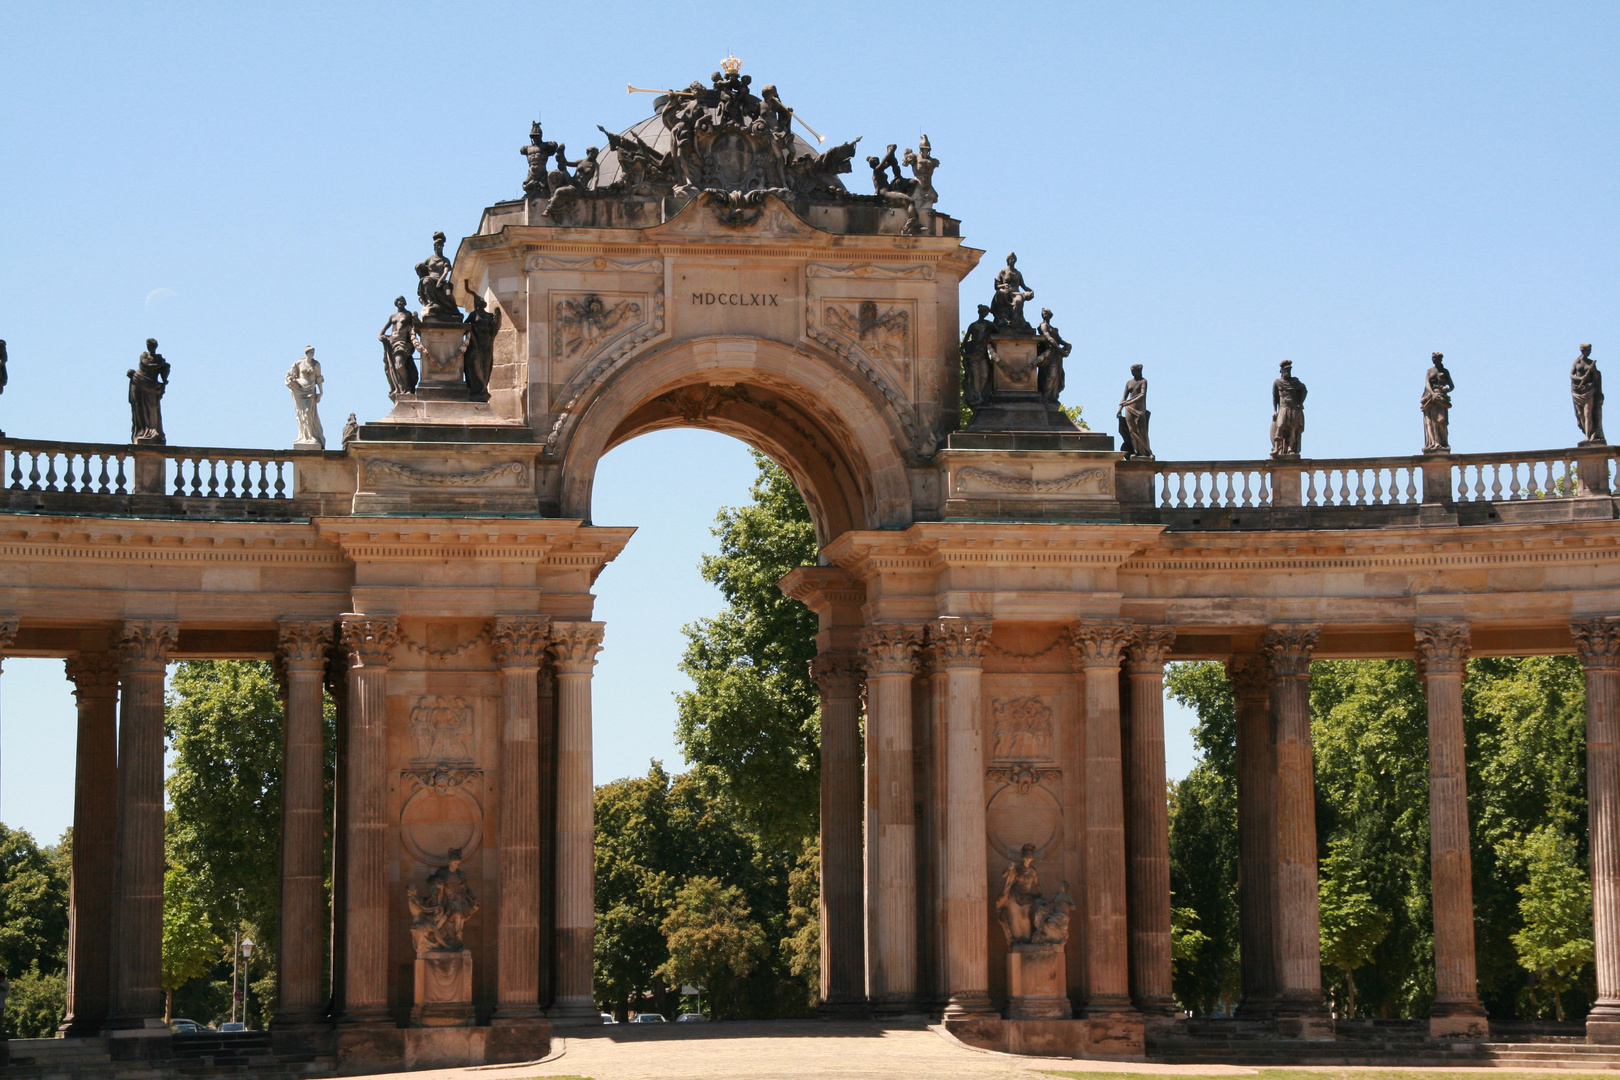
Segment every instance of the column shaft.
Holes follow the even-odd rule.
[[[1263,644],[1271,662],[1273,727],[1276,758],[1276,835],[1277,839],[1276,944],[1279,1016],[1314,1021],[1327,1017],[1321,991],[1319,916],[1316,838],[1314,810],[1314,763],[1310,727],[1309,696],[1309,663],[1319,632],[1317,627],[1278,627],[1268,631]],[[1316,1025],[1286,1032],[1315,1037],[1325,1033]],[[1331,1021],[1325,1032],[1331,1035]]]
[[[1462,686],[1470,636],[1465,624],[1416,626],[1417,653],[1426,696],[1429,733],[1431,884],[1436,995],[1431,1012],[1431,1033],[1451,1037],[1486,1035],[1487,1018],[1477,992],[1469,821],[1466,784],[1466,754],[1462,704]]]
[[[1276,906],[1275,749],[1271,733],[1269,664],[1261,654],[1242,654],[1229,658],[1226,672],[1234,693],[1236,717],[1237,796],[1239,855],[1239,908],[1242,997],[1236,1015],[1248,1019],[1269,1018],[1274,1012],[1277,989],[1275,948]]]
[[[110,952],[108,1029],[114,1031],[146,1030],[166,1032],[161,971],[164,859],[163,767],[164,743],[164,678],[166,657],[177,641],[178,627],[173,622],[124,622],[119,640],[122,691],[117,778],[114,873],[111,904],[113,933]]]
[[[991,623],[948,618],[939,620],[930,627],[931,642],[944,673],[946,860],[944,879],[945,915],[945,962],[948,996],[944,1011],[950,1017],[995,1016],[989,997],[988,938],[989,928],[981,683],[983,657],[991,636]]]
[[[1140,1011],[1158,1015],[1178,1014],[1172,991],[1171,902],[1164,735],[1163,680],[1165,660],[1175,635],[1167,626],[1138,628],[1128,648],[1129,716],[1125,729],[1125,765],[1128,922],[1130,929],[1130,989],[1132,1001]]]
[[[859,669],[852,654],[828,652],[812,661],[812,671],[821,691],[821,751],[820,878],[821,1006],[828,1012],[859,1012],[865,1005],[865,955],[862,913],[862,796],[859,717]]]
[[[1088,1018],[1117,1017],[1134,1013],[1130,996],[1126,877],[1125,823],[1119,690],[1120,658],[1131,637],[1131,624],[1123,620],[1077,624],[1073,629],[1072,644],[1083,674],[1085,699],[1085,879],[1084,884],[1086,980],[1086,1001],[1081,1014]]]
[[[600,1023],[593,995],[594,878],[594,806],[593,802],[591,673],[602,641],[603,623],[552,623],[551,644],[557,675],[558,768],[557,805],[555,983],[553,1004],[549,1013],[553,1020]]]
[[[116,820],[117,761],[116,711],[118,702],[118,661],[112,652],[80,652],[67,659],[67,676],[74,682],[78,716],[70,903],[70,923],[66,1015],[58,1031],[69,1038],[98,1036],[107,1018],[111,931],[111,896],[114,874],[114,836]]]
[[[280,626],[279,651],[286,682],[282,767],[281,926],[278,965],[278,997],[274,1028],[312,1026],[323,1023],[325,1002],[320,989],[328,923],[324,891],[324,725],[322,684],[334,627],[328,622],[286,622]]]
[[[498,1002],[494,1024],[529,1022],[540,1018],[538,994],[540,902],[538,688],[540,665],[548,638],[547,619],[531,617],[497,617],[493,637],[502,688],[501,716],[500,879],[498,942]]]
[[[388,1006],[387,783],[386,750],[388,670],[399,635],[396,618],[349,615],[342,619],[342,643],[348,653],[346,807],[345,852],[344,985],[342,989],[342,1022],[346,1025],[391,1024]]]
[[[867,918],[867,997],[874,1009],[890,1013],[914,1010],[917,1000],[917,938],[916,833],[913,797],[912,728],[912,680],[917,669],[918,627],[885,624],[867,628],[861,639],[867,670],[869,728],[867,739],[867,852],[865,894]]]
[[[1572,623],[1571,631],[1585,671],[1587,730],[1587,775],[1597,999],[1587,1017],[1587,1042],[1611,1044],[1620,1043],[1620,624],[1602,619]]]

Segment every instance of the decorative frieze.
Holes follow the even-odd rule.
[[[422,469],[399,462],[386,459],[370,459],[365,462],[366,485],[373,489],[389,482],[406,487],[497,487],[522,489],[530,486],[530,468],[527,463],[516,461],[496,463],[477,470],[440,472]]]

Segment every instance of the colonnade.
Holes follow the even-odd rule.
[[[334,622],[301,620],[280,623],[274,660],[285,708],[278,989],[273,1032],[394,1025],[400,1002],[391,1000],[389,962],[390,906],[387,742],[389,675],[402,635],[393,616],[346,615]],[[500,815],[497,898],[494,907],[498,990],[491,1023],[498,1025],[597,1016],[592,997],[593,780],[591,770],[590,676],[604,635],[602,624],[524,616],[494,618],[489,635],[499,676]],[[70,654],[65,665],[79,704],[66,1018],[59,1029],[67,1037],[112,1035],[123,1056],[142,1056],[141,1047],[121,1040],[166,1036],[162,982],[164,672],[180,635],[175,622],[140,620],[120,623],[110,650]],[[340,704],[336,908],[329,922],[326,900],[323,679]],[[332,994],[322,979],[331,940]],[[10,643],[0,619],[0,654]]]
[[[994,1016],[986,944],[994,926],[989,916],[981,679],[992,623],[947,617],[928,623],[866,626],[852,648],[824,648],[813,665],[822,706],[822,995],[827,1011],[942,1012],[948,1017]],[[1066,630],[1085,708],[1082,807],[1065,809],[1083,822],[1083,880],[1077,893],[1084,969],[1076,1016],[1173,1015],[1168,829],[1164,791],[1163,672],[1176,633],[1169,627],[1105,620],[1075,623]],[[1309,668],[1321,631],[1315,625],[1266,628],[1255,649],[1230,656],[1226,664],[1236,712],[1242,1018],[1272,1021],[1285,1036],[1330,1037],[1333,1028],[1322,990]],[[1436,1037],[1482,1037],[1489,1028],[1477,989],[1462,692],[1471,634],[1462,621],[1414,625],[1414,650],[1427,700],[1436,996],[1429,1024]],[[1572,623],[1571,635],[1586,672],[1589,788],[1598,997],[1587,1024],[1593,1041],[1620,1041],[1620,623],[1599,619]],[[913,791],[911,696],[925,672],[942,694],[941,788],[940,893],[932,918],[917,901],[922,860],[915,809],[928,798]],[[920,984],[917,961],[931,951],[940,957],[944,996]],[[868,722],[863,764],[858,731],[863,691]]]

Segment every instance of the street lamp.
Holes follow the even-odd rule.
[[[240,943],[240,950],[243,962],[243,971],[241,988],[242,1004],[242,1019],[245,1025],[248,1019],[248,1001],[246,997],[246,990],[250,984],[250,961],[255,945],[252,939],[244,936]]]

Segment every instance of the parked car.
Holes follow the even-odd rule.
[[[172,1018],[169,1024],[171,1030],[177,1033],[190,1033],[206,1031],[207,1027],[192,1020],[183,1018]]]
[[[614,1014],[607,1012],[603,1012],[601,1015],[601,1022],[604,1024],[614,1024],[618,1023]]]
[[[676,1022],[681,1023],[707,1022],[707,1017],[700,1013],[694,1012],[686,1012],[679,1015]]]
[[[219,1031],[224,1032],[242,1032],[248,1030],[245,1023],[232,1021],[223,1023],[219,1026]]]
[[[639,1013],[629,1021],[632,1023],[663,1023],[667,1022],[666,1018],[661,1014],[655,1013]]]

